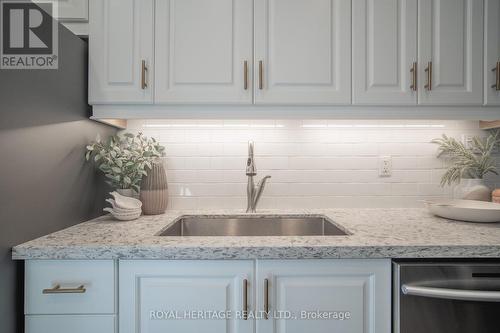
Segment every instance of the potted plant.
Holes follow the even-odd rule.
[[[107,142],[102,142],[99,138],[86,147],[86,161],[93,159],[97,166],[105,175],[107,183],[117,190],[122,195],[132,196],[140,191],[140,184],[142,177],[147,175],[147,169],[151,169],[153,162],[157,159],[164,156],[165,148],[158,143],[154,138],[148,138],[141,133],[135,135],[131,133],[126,133],[122,135],[111,136]]]
[[[444,157],[448,159],[450,165],[441,180],[441,186],[458,184],[454,192],[454,198],[487,201],[491,201],[491,191],[484,181],[484,177],[490,173],[498,175],[496,164],[492,154],[499,141],[499,130],[485,138],[473,137],[470,148],[454,138],[449,137],[445,134],[440,138],[431,141],[438,145],[438,157]]]

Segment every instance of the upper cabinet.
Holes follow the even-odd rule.
[[[156,2],[155,19],[156,23],[155,50],[156,67],[155,72],[155,103],[164,103],[211,104],[215,103],[228,104],[252,104],[251,76],[253,56],[253,0],[165,0]]]
[[[353,65],[352,69],[353,77],[353,104],[382,105],[417,105],[417,89],[416,82],[418,66],[417,53],[417,0],[353,0]]]
[[[483,1],[474,0],[353,0],[353,104],[382,105],[483,105]],[[495,44],[498,38],[498,26],[495,34]]]
[[[151,84],[154,75],[153,40],[154,33],[153,0],[90,0],[89,6],[90,18],[89,36],[90,40],[89,51],[89,104],[144,104],[153,102],[153,88]]]
[[[419,53],[421,77],[419,81],[419,103],[430,105],[483,105],[483,0],[419,0]]]
[[[201,0],[90,0],[89,12],[90,26],[89,103],[94,105],[111,104],[154,104],[162,107],[147,109],[153,112],[182,105],[250,106],[312,106],[324,110],[337,109],[348,117],[349,110],[342,107],[347,105],[380,107],[374,111],[384,115],[383,106],[401,106],[390,111],[408,114],[416,113],[405,106],[416,106],[429,116],[437,114],[427,106],[452,106],[440,108],[447,118],[466,114],[465,108],[456,112],[455,106],[476,107],[474,111],[491,118],[496,109],[480,107],[484,105],[500,105],[500,4],[497,0]],[[109,110],[113,107],[97,106],[101,110]],[[111,118],[120,116],[120,108]],[[248,110],[261,110],[267,108],[255,107]]]
[[[485,35],[484,39],[486,44],[485,47],[485,80],[484,84],[485,94],[485,104],[490,105],[500,105],[500,36],[500,1],[496,0],[485,0]]]
[[[351,4],[350,0],[255,0],[255,55],[254,74],[255,104],[305,104],[310,105],[351,104]]]

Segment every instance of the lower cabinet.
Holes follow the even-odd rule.
[[[128,260],[116,262],[111,260],[31,260],[26,262],[25,323],[27,333],[199,333],[391,333],[391,260],[367,260],[327,259],[321,260],[223,260],[219,261],[199,260]]]
[[[25,333],[117,333],[116,292],[116,263],[112,260],[27,260],[25,266]]]
[[[254,321],[237,315],[252,307],[253,301],[251,295],[254,277],[253,275],[254,261],[120,261],[119,274],[120,283],[119,304],[120,313],[119,320],[120,333],[164,333],[168,332],[185,333],[225,333],[249,333],[254,332]],[[227,319],[221,317],[227,314]]]
[[[334,332],[345,333],[391,333],[391,269],[389,260],[306,260],[274,261],[258,261],[257,268],[257,308],[269,311],[270,315],[265,319],[257,321],[257,332],[302,333],[330,333]]]
[[[266,260],[257,261],[121,261],[119,267],[119,321],[120,333],[202,332],[207,333],[237,332],[324,333],[338,332],[347,333],[391,333],[391,268],[389,260]]]

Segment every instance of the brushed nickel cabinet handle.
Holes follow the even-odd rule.
[[[497,73],[496,74],[495,84],[494,84],[490,87],[493,88],[497,91],[500,91],[500,61],[497,61],[496,66],[496,67],[491,70]]]
[[[263,88],[263,70],[264,72],[263,65],[263,61],[261,61],[263,60],[259,61],[259,89],[262,90]]]
[[[146,75],[148,71],[147,65],[145,60],[142,60],[141,67],[141,87],[143,90],[147,88],[148,86]]]
[[[83,284],[76,288],[62,288],[59,284],[51,288],[47,289],[43,289],[42,293],[45,294],[79,294],[87,292],[86,291],[86,289]]]
[[[410,88],[413,91],[417,91],[417,62],[413,62],[412,66],[410,70],[411,74],[412,74],[412,78]]]
[[[248,319],[248,281],[249,280],[245,279],[243,281],[243,319],[246,320]]]
[[[264,319],[268,320],[269,304],[269,283],[268,279],[264,279]]]
[[[248,61],[245,60],[244,63],[244,90],[247,90],[248,88]]]
[[[426,67],[425,71],[427,74],[427,83],[424,87],[429,91],[433,90],[432,89],[432,74],[433,66],[432,61],[429,61],[428,64],[427,69]]]

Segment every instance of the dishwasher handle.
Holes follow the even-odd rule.
[[[426,287],[404,284],[401,288],[402,294],[409,295],[432,298],[456,300],[467,301],[490,302],[500,302],[500,291],[469,290],[453,289],[444,288]]]

